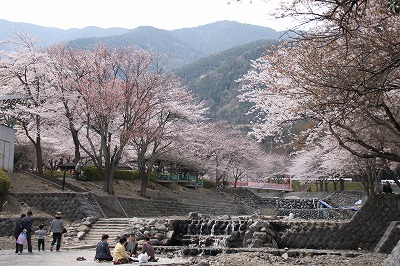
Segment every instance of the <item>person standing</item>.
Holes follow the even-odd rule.
[[[18,254],[22,254],[23,248],[23,246],[27,239],[27,230],[25,229],[23,229],[18,238],[16,242],[18,244],[18,248],[19,252]]]
[[[14,235],[16,240],[16,242],[18,238],[23,229],[21,226],[21,219],[25,217],[27,215],[25,214],[21,214],[20,218],[16,221],[14,232]],[[19,251],[19,245],[20,244],[16,243],[16,249],[15,253],[18,253]]]
[[[32,211],[28,211],[26,216],[21,219],[21,228],[26,230],[27,237],[26,238],[28,246],[28,252],[31,253],[32,253],[32,245],[31,241],[32,231],[33,220],[32,215],[33,215]]]
[[[57,212],[55,215],[55,217],[52,221],[50,227],[50,232],[54,233],[53,234],[53,239],[51,243],[50,250],[51,251],[53,251],[55,243],[56,243],[56,251],[58,252],[60,251],[61,241],[64,225],[64,221],[63,221],[61,212]]]
[[[78,162],[75,167],[75,177],[78,181],[79,179],[81,174],[82,166],[81,168],[81,164],[82,163]]]
[[[389,194],[393,193],[393,191],[389,182],[387,181],[386,181],[383,186],[382,191],[384,194]]]
[[[95,260],[102,261],[112,261],[113,259],[113,258],[110,251],[108,243],[109,235],[105,234],[103,234],[100,242],[97,243],[96,247],[96,251]]]
[[[36,234],[38,235],[38,251],[41,251],[41,248],[43,252],[44,250],[45,236],[47,232],[46,230],[43,230],[44,226],[42,223],[39,227],[39,230],[36,230],[35,233]]]

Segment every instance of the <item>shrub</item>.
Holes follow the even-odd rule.
[[[139,179],[139,175],[137,171],[127,170],[117,170],[114,175],[115,180],[116,179],[123,180],[137,180]]]
[[[203,179],[203,187],[207,189],[217,188],[216,187],[216,186],[215,182],[207,179]]]
[[[10,185],[11,184],[10,179],[8,175],[5,171],[0,169],[0,194],[3,194],[3,191],[6,195],[9,191]]]
[[[87,181],[93,181],[104,180],[104,179],[101,173],[97,168],[98,167],[92,166],[86,166],[82,167],[82,173],[86,178]]]
[[[86,178],[87,181],[91,181],[104,180],[104,179],[97,167],[93,166],[85,166],[81,169],[83,170],[83,174]],[[125,180],[138,180],[139,176],[137,171],[127,170],[116,170],[114,174],[114,179]]]
[[[155,172],[151,172],[153,173],[150,173],[149,181],[155,183],[157,180],[157,173]]]

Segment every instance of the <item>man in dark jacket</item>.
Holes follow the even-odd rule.
[[[32,215],[33,215],[32,211],[28,211],[26,216],[22,218],[20,224],[22,229],[26,229],[27,233],[28,253],[32,253],[32,242],[31,244],[32,228],[33,222]]]
[[[97,243],[96,247],[96,251],[95,260],[102,261],[112,261],[113,259],[108,244],[107,240],[108,242],[109,235],[105,234],[103,234],[100,242]]]

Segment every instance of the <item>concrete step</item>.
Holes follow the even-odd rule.
[[[129,219],[125,218],[114,218],[106,219],[108,218],[103,218],[98,220],[95,224],[93,224],[91,229],[88,233],[83,240],[87,243],[91,243],[94,244],[98,242],[103,234],[107,234],[109,235],[111,240],[114,240],[125,228],[129,226]]]

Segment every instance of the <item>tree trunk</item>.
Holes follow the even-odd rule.
[[[80,152],[78,135],[78,131],[72,128],[71,129],[71,133],[74,145],[74,154],[75,156],[73,161],[75,164],[78,163],[81,158],[80,156]]]
[[[149,181],[149,177],[146,170],[145,157],[144,155],[138,155],[138,168],[139,176],[141,181],[141,185],[140,196],[142,197],[146,197],[146,193],[147,187]]]
[[[142,197],[146,197],[147,187],[149,180],[149,179],[146,173],[142,173],[144,174],[140,175],[141,177],[141,187],[140,196]]]
[[[105,180],[104,191],[108,193],[110,195],[114,195],[113,184],[113,172],[115,171],[111,171],[109,172],[105,172]]]
[[[319,180],[319,183],[320,189],[319,189],[321,192],[324,191],[323,186],[323,180]]]
[[[339,180],[340,185],[339,186],[340,191],[344,191],[344,180],[345,179],[341,178]]]
[[[36,138],[36,143],[34,143],[35,147],[37,161],[37,165],[38,173],[41,175],[43,175],[43,165],[44,167],[42,155],[41,140],[40,136],[39,134]]]

